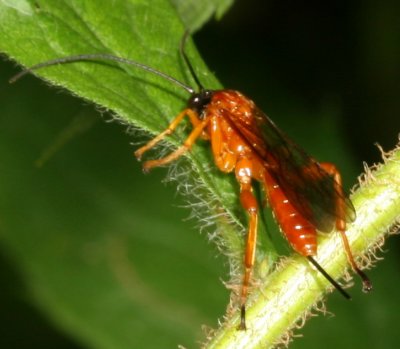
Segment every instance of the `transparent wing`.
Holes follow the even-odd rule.
[[[282,132],[262,111],[257,108],[254,111],[254,124],[248,124],[233,115],[225,115],[233,126],[264,161],[271,175],[279,185],[296,210],[319,230],[325,232],[332,231],[337,218],[350,222],[355,219],[355,210],[350,200],[344,196],[337,188],[333,176],[324,170],[318,162],[308,155]],[[337,217],[337,205],[341,200],[345,204],[345,217]]]

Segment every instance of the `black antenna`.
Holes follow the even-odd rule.
[[[345,298],[350,300],[351,298],[351,296],[334,280],[317,262],[312,256],[307,256],[308,259],[323,276],[340,292]]]
[[[141,63],[128,59],[116,56],[109,54],[84,54],[64,57],[51,60],[39,63],[25,69],[13,77],[9,80],[10,84],[15,82],[24,76],[31,73],[35,70],[55,65],[83,61],[93,61],[100,60],[113,61],[134,66],[159,76],[165,79],[186,90],[189,94],[193,94],[195,92],[194,89],[169,75],[151,67]],[[192,72],[192,68],[189,64],[189,68]]]
[[[187,39],[190,33],[189,30],[186,30],[182,38],[180,46],[180,53],[183,58],[185,63],[189,70],[191,74],[191,75],[195,81],[196,85],[198,86],[199,90],[204,90],[204,88],[196,74],[193,67],[188,58],[184,49]]]

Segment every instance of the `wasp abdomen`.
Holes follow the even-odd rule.
[[[275,218],[284,235],[295,251],[304,256],[315,256],[317,252],[317,234],[314,226],[301,216],[291,203],[289,201],[277,183],[272,178],[269,174],[265,174],[266,186],[268,192],[267,194],[269,203]]]

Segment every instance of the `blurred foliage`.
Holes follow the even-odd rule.
[[[12,73],[2,75],[1,134],[1,157],[4,166],[1,172],[1,243],[6,259],[17,269],[26,292],[24,297],[50,316],[58,327],[73,335],[81,345],[99,348],[118,348],[174,346],[178,343],[191,346],[202,338],[201,325],[206,324],[216,326],[218,317],[222,315],[228,292],[217,282],[223,265],[213,268],[215,250],[210,250],[206,239],[196,234],[188,234],[194,223],[180,223],[189,213],[169,211],[176,188],[162,189],[160,174],[144,177],[129,145],[130,137],[123,134],[126,127],[94,122],[94,108],[81,108],[82,102],[66,95],[57,96],[54,90],[45,95],[46,90],[40,80],[29,77],[10,87],[7,82]],[[40,2],[0,3],[0,49],[26,65],[68,54],[84,52],[108,52],[129,58],[131,49],[137,59],[165,70],[183,80],[183,73],[177,61],[178,45],[184,29],[172,6],[166,1],[152,2],[155,8],[145,2],[137,3],[124,1],[104,3],[100,9],[97,1],[57,1]],[[136,124],[157,134],[186,101],[180,98],[171,98],[170,83],[159,78],[153,82],[145,73],[145,84],[139,83],[143,70],[129,80],[129,71],[105,64],[72,64],[40,71],[54,84],[66,86],[76,93],[114,112],[126,122],[136,119]],[[6,347],[21,347],[27,339],[9,331],[2,339]],[[170,26],[162,33],[157,26],[140,31],[149,22]],[[193,50],[191,56],[198,68],[202,64]],[[215,280],[215,290],[207,280],[207,275]],[[45,340],[38,337],[36,346],[43,347]],[[33,331],[31,335],[34,339],[41,332]],[[183,205],[178,198],[173,205]],[[127,36],[133,46],[126,45]],[[86,130],[84,137],[77,137]],[[105,120],[114,117],[107,114]],[[4,313],[7,324],[9,316]],[[115,17],[108,16],[112,11]]]
[[[161,170],[145,176],[133,158],[129,143],[137,139],[124,133],[125,127],[112,123],[97,122],[84,134],[72,140],[62,148],[40,169],[33,164],[60,133],[68,127],[78,114],[92,118],[95,111],[69,95],[50,89],[32,77],[14,86],[9,86],[6,80],[16,72],[9,63],[1,63],[0,78],[0,189],[1,294],[0,315],[1,327],[0,346],[7,348],[79,348],[148,348],[175,347],[178,343],[194,348],[195,342],[202,339],[201,324],[216,326],[218,317],[223,315],[229,294],[219,280],[228,278],[225,261],[196,229],[193,221],[183,221],[189,212],[177,207],[182,204],[173,187],[161,184],[166,171]],[[343,172],[347,186],[353,185],[364,161],[379,162],[379,153],[372,143],[378,142],[388,149],[395,145],[400,128],[399,107],[399,5],[395,2],[365,2],[341,1],[333,3],[249,0],[236,3],[220,23],[211,23],[195,36],[200,52],[226,87],[236,88],[251,96],[274,121],[317,159],[335,162]],[[305,336],[292,343],[291,348],[348,348],[369,348],[396,347],[399,340],[396,326],[400,319],[397,295],[400,255],[394,246],[399,243],[393,238],[387,246],[384,260],[369,274],[375,285],[375,291],[366,297],[354,287],[352,302],[344,302],[336,293],[329,297],[327,309],[337,316],[313,319],[299,332]],[[82,310],[80,322],[71,313],[71,305]],[[74,294],[74,282],[84,285],[85,292]],[[97,287],[98,281],[108,286],[102,290]],[[109,339],[112,331],[120,343]],[[160,318],[171,326],[160,327]],[[88,343],[87,338],[98,338],[98,342]],[[273,233],[273,240],[279,240],[278,234]],[[70,340],[64,332],[75,335]],[[117,322],[112,313],[120,315]]]

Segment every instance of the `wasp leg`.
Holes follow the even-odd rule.
[[[372,290],[372,284],[368,277],[358,266],[355,261],[347,238],[346,233],[345,208],[344,194],[343,193],[341,176],[335,165],[328,163],[321,163],[321,167],[327,172],[333,176],[336,192],[341,194],[337,196],[336,208],[337,212],[336,228],[339,232],[346,252],[347,258],[354,271],[361,277],[363,285],[363,291],[368,292]]]
[[[165,157],[160,159],[147,161],[143,164],[143,168],[144,172],[148,172],[152,168],[165,165],[175,160],[181,156],[186,152],[191,149],[192,146],[195,142],[202,134],[204,130],[208,123],[208,119],[204,119],[199,123],[193,129],[187,138],[181,146],[176,149],[176,150]]]
[[[241,321],[239,327],[240,330],[246,330],[246,303],[255,257],[257,237],[258,217],[258,209],[259,211],[257,200],[253,193],[253,190],[251,184],[251,162],[247,159],[242,159],[237,164],[235,169],[236,171],[236,176],[240,185],[240,199],[242,207],[246,210],[249,216],[249,222],[246,245],[244,260],[244,266],[245,268],[243,278],[241,294],[240,300],[241,304]]]
[[[166,129],[151,140],[145,145],[135,151],[135,157],[139,160],[141,159],[142,155],[150,149],[154,147],[156,144],[167,136],[173,133],[174,131],[181,122],[185,116],[188,116],[194,128],[196,128],[201,122],[196,113],[191,109],[187,108],[180,113],[170,124],[167,129]]]

